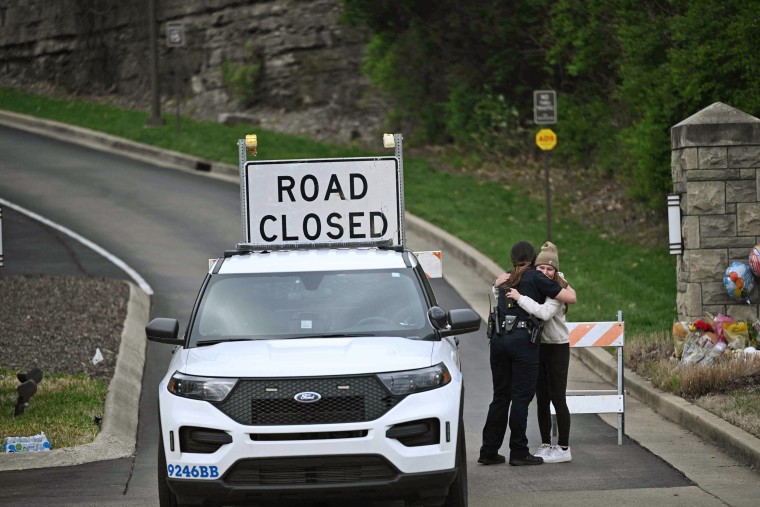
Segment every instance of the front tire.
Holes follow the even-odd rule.
[[[172,492],[168,485],[167,464],[163,441],[163,436],[161,432],[159,432],[157,479],[158,484],[159,502],[160,507],[180,507],[180,504],[178,504],[176,495]]]
[[[438,498],[435,502],[431,499],[424,507],[468,507],[468,487],[467,466],[466,445],[464,431],[464,422],[460,418],[457,442],[457,450],[455,462],[457,469],[457,476],[451,484],[446,498]]]
[[[457,447],[457,457],[456,459],[458,471],[457,476],[449,488],[449,493],[443,507],[468,507],[468,488],[467,465],[466,447],[464,427],[464,422],[460,417],[459,425]]]

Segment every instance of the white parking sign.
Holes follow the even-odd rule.
[[[534,93],[534,122],[537,124],[557,124],[557,113],[556,92],[553,90],[536,90]]]
[[[169,22],[166,26],[166,39],[167,47],[180,47],[184,46],[185,42],[184,25],[178,22]]]

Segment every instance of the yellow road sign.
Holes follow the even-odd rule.
[[[546,128],[544,129],[540,129],[536,135],[536,144],[541,150],[548,151],[552,150],[556,147],[557,143],[557,135],[550,129]]]

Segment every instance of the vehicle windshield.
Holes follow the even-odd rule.
[[[190,346],[244,339],[288,339],[312,337],[364,336],[398,336],[413,339],[425,339],[435,335],[427,316],[427,308],[421,286],[412,269],[395,270],[217,275],[211,277],[202,297],[190,336]]]

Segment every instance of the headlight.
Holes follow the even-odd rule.
[[[225,378],[202,377],[187,375],[176,371],[172,376],[167,387],[168,391],[177,396],[207,401],[222,401],[230,392],[237,382],[237,379]]]
[[[435,366],[427,368],[415,370],[385,373],[378,374],[378,377],[391,392],[393,395],[405,395],[437,388],[448,384],[451,380],[451,375],[443,362]]]

